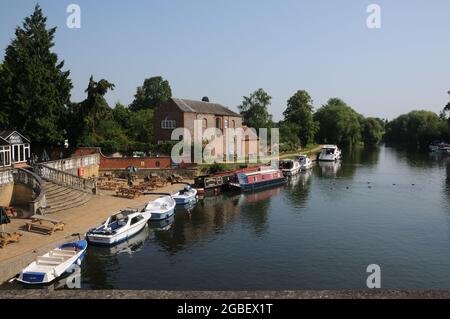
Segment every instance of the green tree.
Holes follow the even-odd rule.
[[[289,121],[283,121],[278,124],[280,139],[280,152],[295,151],[301,146],[301,142],[298,134],[300,127],[295,123]]]
[[[390,143],[407,144],[413,146],[418,146],[425,149],[432,141],[444,139],[448,132],[448,126],[446,122],[435,113],[430,111],[420,110],[401,115],[387,124],[386,129],[385,140]]]
[[[130,111],[138,111],[144,109],[154,109],[158,107],[168,100],[172,95],[171,87],[168,81],[164,79],[160,76],[149,78],[144,80],[143,86],[138,87],[135,96],[134,100],[130,106]]]
[[[306,146],[314,141],[315,135],[318,129],[318,127],[313,118],[313,103],[312,99],[308,93],[303,90],[298,90],[287,102],[287,108],[283,114],[286,122],[295,123],[298,128],[297,134],[300,140],[301,146]]]
[[[69,127],[70,127],[72,142],[75,141],[75,145],[80,146],[100,146],[105,153],[110,153],[118,151],[124,152],[128,151],[130,142],[117,117],[119,112],[120,107],[119,105],[115,111],[109,107],[105,97],[108,91],[114,89],[114,84],[103,79],[97,82],[91,76],[88,87],[85,92],[87,93],[87,98],[81,103],[72,104],[69,109],[70,113]],[[127,118],[121,118],[122,121],[126,122]]]
[[[360,142],[361,138],[360,123],[360,115],[358,114],[342,100],[337,98],[332,98],[314,114],[314,118],[319,124],[319,130],[317,134],[317,141],[320,143],[330,143],[347,146],[355,145]]]
[[[24,20],[22,27],[17,27],[15,31],[15,37],[6,49],[2,72],[0,74],[0,108],[8,120],[9,128],[20,130],[30,137],[33,142],[44,144],[51,144],[60,142],[65,138],[63,121],[70,101],[70,92],[72,88],[72,84],[69,78],[69,71],[63,71],[64,61],[59,62],[56,54],[51,51],[54,45],[54,39],[56,28],[47,29],[46,23],[47,19],[43,14],[40,6],[36,5],[34,13]]]
[[[377,145],[381,142],[384,132],[383,127],[381,123],[384,123],[380,119],[372,118],[364,118],[360,121],[361,125],[361,134],[362,140],[366,146],[372,146]]]
[[[260,88],[248,96],[249,97],[243,96],[244,99],[241,105],[238,106],[240,113],[243,117],[244,124],[252,128],[258,129],[261,128],[270,128],[272,125],[272,115],[270,115],[268,111],[268,107],[270,106],[272,97],[267,94],[264,90]]]

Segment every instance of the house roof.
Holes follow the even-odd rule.
[[[24,140],[29,143],[30,143],[30,140],[18,132],[13,130],[2,130],[4,131],[0,131],[0,138],[4,139],[2,140],[8,141],[11,136],[12,135],[16,133],[18,135]]]
[[[237,113],[232,111],[226,107],[220,104],[207,102],[190,100],[186,99],[171,98],[174,103],[184,112],[199,113],[210,114],[223,115],[227,116],[242,117]]]
[[[0,145],[9,145],[9,143],[4,139],[0,136]]]

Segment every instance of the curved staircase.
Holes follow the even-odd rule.
[[[46,192],[46,196],[47,208],[45,209],[45,213],[53,213],[84,205],[92,198],[91,194],[71,188],[65,187],[59,185],[49,181],[45,181]]]

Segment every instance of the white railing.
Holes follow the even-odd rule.
[[[94,154],[78,157],[70,158],[58,160],[57,161],[45,162],[45,166],[50,167],[54,169],[67,172],[76,170],[81,167],[86,167],[91,166],[100,165],[100,154]]]

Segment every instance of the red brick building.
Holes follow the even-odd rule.
[[[223,130],[227,128],[242,128],[242,116],[220,104],[200,101],[189,100],[185,99],[171,98],[156,110],[154,118],[154,138],[156,143],[160,143],[166,141],[170,141],[173,130],[177,128],[186,128],[190,131],[192,139],[194,138],[194,121],[198,120],[202,121],[203,130],[210,128],[217,128]]]

